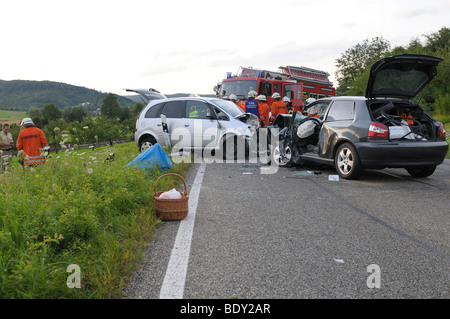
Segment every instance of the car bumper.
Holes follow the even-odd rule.
[[[435,166],[441,164],[444,160],[447,153],[449,145],[444,141],[432,142],[426,141],[414,142],[407,141],[403,142],[367,142],[355,144],[362,163],[365,168],[383,168],[388,167],[399,168],[423,166]]]

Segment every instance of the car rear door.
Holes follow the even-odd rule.
[[[176,144],[181,147],[185,147],[190,145],[190,133],[188,129],[184,129],[185,105],[185,101],[183,100],[168,101],[163,107],[160,113],[166,116],[168,128],[172,146]],[[157,122],[157,128],[158,140],[164,141],[164,133],[162,129],[162,123],[160,118],[156,120]]]

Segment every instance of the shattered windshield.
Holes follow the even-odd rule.
[[[299,122],[305,119],[306,118],[308,117],[304,115],[300,112],[295,112],[295,116],[293,120],[293,123]]]
[[[238,99],[242,100],[247,98],[248,92],[252,90],[256,91],[257,87],[257,80],[233,80],[231,81],[224,81],[221,86],[219,97],[226,99],[228,99],[229,95],[234,94],[236,95]]]

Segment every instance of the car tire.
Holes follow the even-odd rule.
[[[352,145],[348,143],[343,143],[338,149],[335,155],[335,166],[336,170],[340,177],[347,179],[356,179],[361,176],[364,170],[362,165],[358,154],[356,150]]]
[[[139,151],[142,152],[149,148],[155,144],[156,144],[156,140],[152,137],[145,137],[140,141],[139,146]]]
[[[285,157],[281,158],[281,153],[279,148],[279,144],[273,148],[271,159],[272,160],[273,160],[275,164],[281,167],[287,167],[291,165],[292,163],[292,150],[289,145],[285,147]]]
[[[248,141],[243,141],[244,145],[244,150],[242,150],[241,144],[237,142],[239,137],[235,135],[231,136],[228,136],[223,139],[222,148],[222,156],[223,160],[233,160],[244,159],[248,158],[249,152],[249,146],[247,142]],[[232,149],[227,150],[227,144],[232,145]]]
[[[406,168],[406,169],[411,176],[413,177],[424,178],[429,176],[433,174],[436,168],[436,166],[424,166],[426,167],[422,167]]]

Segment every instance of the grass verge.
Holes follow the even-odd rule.
[[[0,175],[0,298],[34,298],[45,299],[68,298],[120,298],[128,277],[141,263],[143,252],[160,222],[154,213],[152,196],[156,179],[163,173],[172,172],[184,175],[190,165],[185,163],[175,164],[171,170],[160,173],[158,169],[146,170],[124,167],[139,154],[134,143],[127,143],[91,150],[75,150],[68,152],[53,153],[47,163],[33,169],[23,169],[15,158],[10,171]],[[81,288],[69,288],[66,281],[72,273],[67,271],[69,265],[78,265],[81,277]],[[158,182],[158,190],[179,188],[180,180],[168,178]],[[112,153],[116,154],[113,161],[104,161]]]

